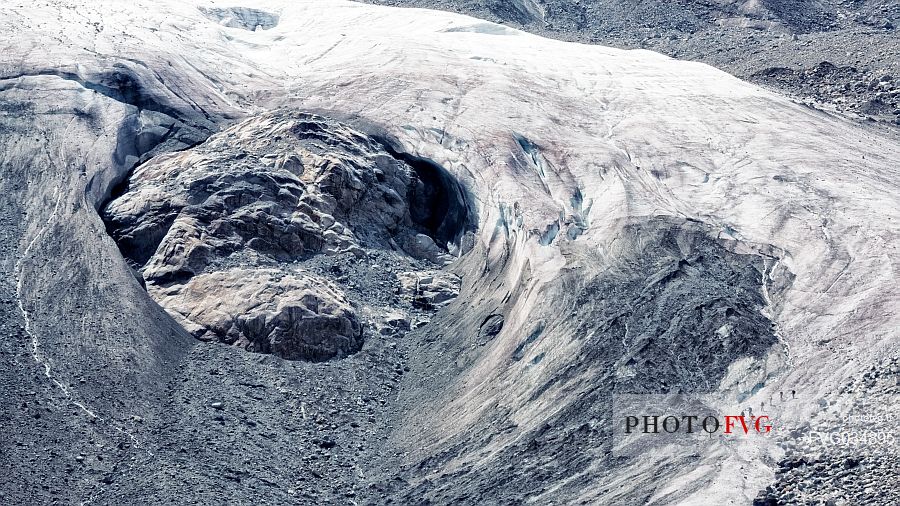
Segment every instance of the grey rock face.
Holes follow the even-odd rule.
[[[205,340],[217,340],[252,351],[275,354],[287,359],[324,360],[358,351],[362,344],[362,326],[356,312],[337,286],[320,277],[296,273],[288,274],[272,269],[232,269],[194,276],[183,285],[177,284],[166,286],[150,285],[149,293],[196,337]]]
[[[778,345],[772,324],[761,311],[765,306],[762,261],[758,256],[734,254],[713,239],[704,227],[672,220],[653,219],[645,223],[630,223],[622,228],[620,246],[615,252],[622,259],[614,274],[600,275],[586,284],[576,298],[595,311],[582,322],[578,332],[587,335],[595,328],[608,337],[618,336],[623,353],[616,363],[616,389],[621,392],[640,393],[671,389],[685,392],[710,391],[718,384],[730,364],[741,357],[761,357],[772,347]]]
[[[433,308],[445,305],[454,299],[459,295],[461,281],[459,277],[451,273],[440,271],[428,271],[424,272],[405,272],[398,275],[401,294],[418,307],[425,308]]]
[[[421,197],[435,192],[415,168],[389,154],[380,143],[340,123],[316,115],[275,112],[244,121],[192,149],[159,157],[135,170],[126,191],[107,206],[105,214],[109,228],[125,256],[140,270],[150,293],[198,338],[211,339],[292,359],[322,360],[358,351],[362,342],[361,322],[339,289],[320,276],[282,267],[320,255],[352,254],[362,258],[370,248],[389,249],[400,243],[411,256],[445,264],[451,257],[426,232],[440,231],[448,206],[429,206],[430,200]],[[451,299],[452,283],[436,283],[429,276],[419,296],[433,306]]]
[[[452,261],[452,257],[448,255],[446,250],[441,249],[430,236],[420,233],[412,235],[404,235],[401,239],[400,247],[414,258],[425,259],[438,264],[445,264]]]
[[[161,157],[135,171],[126,193],[109,204],[106,213],[111,228],[126,257],[141,266],[145,278],[151,282],[168,282],[201,273],[212,263],[240,264],[291,261],[319,253],[332,254],[359,249],[360,245],[384,247],[403,225],[412,225],[404,198],[414,173],[356,132],[313,115],[294,119],[270,115],[241,123],[191,150]]]

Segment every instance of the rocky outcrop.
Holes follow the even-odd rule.
[[[145,278],[152,282],[165,282],[197,275],[213,263],[266,263],[292,261],[320,253],[359,252],[360,245],[387,247],[387,241],[405,225],[411,224],[404,198],[413,172],[350,129],[314,116],[291,118],[278,114],[245,121],[193,149],[163,157],[136,169],[127,192],[109,204],[105,212],[112,231],[125,256],[141,266]]]
[[[151,294],[198,338],[211,339],[292,359],[322,360],[358,351],[362,342],[361,322],[340,291],[321,276],[295,272],[294,267],[317,255],[352,254],[358,258],[373,248],[396,250],[441,265],[450,261],[447,242],[440,246],[428,233],[447,232],[445,218],[451,206],[424,197],[444,193],[412,166],[393,156],[377,141],[341,123],[312,114],[292,114],[281,111],[246,120],[190,150],[159,157],[135,170],[124,193],[109,203],[105,211],[108,227],[125,255],[141,273]],[[431,305],[447,302],[450,285],[440,284],[420,294]],[[437,239],[460,238],[458,230]]]
[[[424,272],[404,272],[399,274],[400,292],[404,297],[411,301],[414,306],[426,309],[441,307],[447,304],[459,295],[461,278],[451,273],[439,271],[426,271]]]
[[[183,285],[175,284],[167,286],[150,285],[149,293],[196,337],[205,340],[217,340],[253,351],[276,354],[287,359],[324,360],[358,351],[362,344],[362,328],[359,318],[339,287],[321,278],[300,273],[287,274],[277,269],[232,269],[194,276]]]

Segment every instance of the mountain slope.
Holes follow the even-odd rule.
[[[770,406],[772,417],[798,421],[844,413],[857,394],[839,391],[865,368],[877,367],[898,338],[896,267],[900,148],[891,136],[795,103],[700,63],[678,61],[658,54],[552,41],[465,16],[331,1],[259,2],[250,10],[203,3],[100,2],[86,6],[54,1],[6,7],[2,60],[2,128],[3,242],[4,387],[3,462],[25,479],[3,483],[3,492],[14,501],[219,503],[352,501],[573,502],[608,503],[750,501],[773,480],[785,445],[748,450],[716,441],[697,454],[673,451],[623,459],[610,454],[611,397],[616,393],[713,392],[727,405],[766,403],[775,393],[795,390],[798,401]],[[437,166],[464,189],[475,229],[470,244],[442,244],[455,261],[408,259],[394,246],[296,259],[317,276],[331,277],[360,307],[388,301],[416,317],[409,333],[382,334],[375,314],[365,317],[362,349],[346,357],[322,362],[287,360],[193,338],[149,297],[97,212],[167,163],[159,154],[176,150],[200,174],[209,165],[211,178],[246,158],[248,174],[269,177],[283,151],[231,153],[279,131],[266,129],[273,116],[294,122],[299,114],[314,114],[355,138],[397,167]],[[419,299],[391,299],[406,269],[460,282],[458,297],[439,308],[418,308]],[[350,146],[325,142],[319,155],[341,165]],[[228,135],[238,139],[225,150],[209,149]],[[450,238],[432,226],[437,243]],[[266,201],[254,193],[248,206]]]

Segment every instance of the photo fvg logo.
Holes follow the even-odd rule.
[[[673,434],[677,433],[692,434],[699,433],[733,435],[767,434],[772,431],[773,425],[770,417],[766,415],[757,416],[740,414],[720,416],[710,415],[705,416],[693,415],[624,415],[624,434],[638,433],[645,434]]]
[[[673,445],[682,447],[691,446],[700,451],[707,446],[719,444],[743,444],[766,445],[777,444],[779,425],[764,409],[762,403],[754,405],[748,402],[727,401],[708,394],[679,394],[614,394],[612,406],[613,454],[617,456],[634,456]]]

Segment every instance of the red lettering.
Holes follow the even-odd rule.
[[[727,434],[731,434],[731,431],[734,425],[735,419],[739,417],[729,415],[725,415],[725,429],[724,433]]]
[[[768,421],[770,416],[761,416],[756,418],[755,423],[755,428],[758,433],[762,433],[763,432],[768,433],[771,431],[772,425],[767,423],[761,427],[761,423],[763,420]]]

